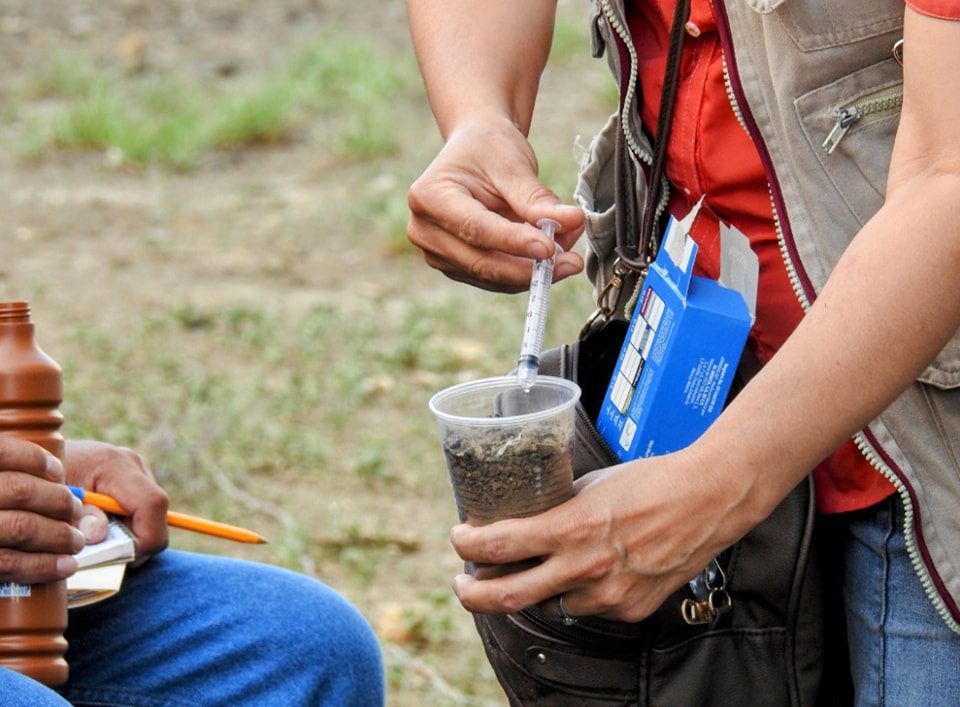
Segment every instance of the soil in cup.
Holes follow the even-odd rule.
[[[520,429],[516,427],[472,427],[466,433],[456,428],[448,428],[442,444],[461,521],[476,525],[488,524],[496,520],[536,515],[572,497],[572,421],[551,419],[543,422],[529,424]]]

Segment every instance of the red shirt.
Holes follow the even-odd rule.
[[[929,16],[942,19],[955,20],[960,19],[960,0],[906,0],[906,4],[916,11]]]
[[[691,233],[700,246],[696,270],[699,274],[716,279],[719,267],[719,220],[734,225],[748,236],[761,265],[756,320],[747,343],[759,361],[765,364],[788,338],[804,314],[790,283],[777,237],[768,185],[758,150],[734,114],[724,81],[721,47],[710,0],[692,0],[674,119],[667,153],[666,172],[673,186],[669,211],[680,218],[702,197],[706,198]],[[633,0],[627,3],[629,27],[638,53],[638,77],[642,99],[641,118],[652,134],[656,125],[675,0]],[[890,495],[895,488],[868,463],[851,439],[814,470],[818,511],[841,512],[864,508]],[[960,0],[922,0],[926,3],[960,3]]]

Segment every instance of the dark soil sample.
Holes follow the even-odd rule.
[[[546,421],[529,423],[521,430],[515,426],[495,427],[447,428],[443,446],[460,520],[477,526],[501,519],[531,516],[544,511],[572,497],[572,421],[551,419]]]

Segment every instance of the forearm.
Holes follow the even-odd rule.
[[[802,323],[762,372],[744,390],[703,439],[705,459],[753,471],[753,488],[746,492],[749,507],[762,517],[807,472],[888,406],[917,377],[960,326],[960,202],[960,138],[952,118],[960,109],[960,76],[941,70],[959,54],[960,24],[925,17],[907,9],[903,37],[912,50],[904,65],[904,102],[892,158],[885,203],[851,243]]]
[[[720,476],[753,470],[753,484],[738,502],[744,504],[753,522],[764,516],[806,473],[889,405],[914,380],[960,326],[960,290],[956,274],[960,269],[960,207],[956,200],[960,178],[943,175],[917,176],[888,196],[887,203],[863,229],[841,259],[820,296],[786,344],[743,391],[702,439],[701,462],[719,460]]]
[[[463,121],[478,115],[502,117],[512,121],[525,135],[529,129],[540,78],[548,56],[552,38],[556,1],[552,0],[485,0],[481,3],[463,0],[407,0],[408,12],[413,42],[431,106],[444,139]]]

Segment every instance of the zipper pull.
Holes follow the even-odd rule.
[[[903,101],[902,91],[893,93],[888,93],[862,102],[852,106],[840,109],[836,112],[837,120],[833,128],[827,136],[822,145],[828,154],[832,153],[852,125],[863,117],[874,114],[901,108]]]
[[[852,125],[858,121],[862,116],[858,107],[854,106],[851,108],[842,108],[837,111],[837,121],[828,135],[822,146],[827,152],[828,155],[835,150]]]
[[[842,108],[837,111],[837,121],[827,136],[822,145],[828,155],[832,153],[838,145],[849,129],[861,116],[859,109],[855,106],[850,108]]]

